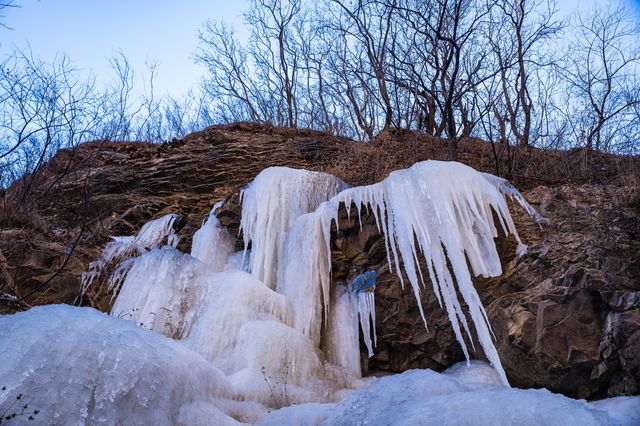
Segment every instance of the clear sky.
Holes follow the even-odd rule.
[[[147,59],[161,61],[156,87],[158,95],[169,93],[175,96],[180,96],[196,83],[202,74],[203,70],[192,61],[197,45],[197,32],[206,19],[223,19],[237,29],[243,27],[241,14],[249,0],[53,0],[14,0],[21,7],[5,10],[5,23],[14,30],[0,30],[0,54],[6,53],[13,44],[21,48],[29,44],[34,52],[43,59],[50,60],[58,52],[66,52],[75,65],[87,70],[92,69],[99,79],[110,78],[109,57],[119,50],[127,54],[140,79]],[[567,16],[579,9],[587,11],[594,4],[609,0],[558,0],[561,14]],[[640,17],[640,0],[612,0],[621,1],[634,9]]]
[[[156,86],[160,94],[167,92],[179,96],[192,87],[202,73],[202,69],[193,63],[193,55],[197,46],[197,33],[205,19],[223,19],[236,28],[242,25],[241,11],[246,7],[247,0],[184,0],[14,0],[20,8],[5,9],[5,23],[14,30],[0,30],[0,52],[6,53],[12,44],[21,48],[29,44],[34,52],[45,60],[50,60],[58,52],[66,52],[75,65],[85,69],[92,69],[98,78],[110,78],[109,57],[119,50],[125,53],[140,77],[145,67],[146,58],[161,61]]]

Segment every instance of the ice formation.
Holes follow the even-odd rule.
[[[281,167],[271,167],[262,171],[253,182],[241,191],[242,212],[241,227],[244,237],[245,249],[251,242],[252,252],[250,267],[253,274],[271,288],[275,288],[278,267],[288,230],[299,216],[314,211],[318,205],[347,187],[345,183],[337,177],[324,173]]]
[[[479,341],[488,359],[496,368],[505,384],[507,380],[494,344],[488,319],[471,279],[467,261],[475,275],[496,276],[501,274],[501,264],[493,238],[498,236],[493,216],[494,210],[505,234],[513,234],[520,245],[518,251],[521,255],[526,249],[520,240],[509,212],[505,198],[496,183],[468,166],[453,162],[425,161],[406,169],[393,172],[382,182],[370,186],[347,189],[336,195],[323,206],[321,215],[329,212],[326,220],[334,220],[341,203],[348,209],[354,204],[360,217],[362,208],[368,208],[375,216],[378,228],[384,233],[390,269],[393,264],[403,286],[404,280],[400,267],[400,260],[417,300],[421,300],[421,289],[426,285],[419,263],[422,256],[426,262],[428,275],[440,305],[444,304],[456,336],[467,358],[469,357],[462,329],[473,344],[468,324],[456,293],[458,290],[466,304]],[[420,303],[417,303],[426,326],[426,319]]]
[[[110,242],[104,247],[101,257],[89,265],[89,270],[82,275],[81,291],[83,295],[97,277],[101,276],[106,270],[116,262],[120,262],[128,258],[140,255],[149,250],[159,247],[164,244],[166,244],[176,247],[180,240],[174,230],[174,225],[177,215],[173,214],[168,214],[150,221],[144,224],[136,236],[114,236]]]
[[[228,258],[234,250],[235,244],[235,239],[230,235],[226,229],[221,226],[215,214],[216,210],[222,205],[222,200],[214,206],[206,220],[198,231],[193,236],[191,255],[209,265],[216,271],[223,271]]]
[[[527,248],[521,242],[507,206],[505,195],[514,197],[531,213],[539,217],[514,188],[500,178],[493,178],[462,164],[453,162],[426,161],[416,164],[409,169],[392,172],[383,182],[368,186],[345,189],[317,207],[312,213],[302,215],[292,222],[293,213],[267,210],[260,221],[255,220],[249,223],[262,223],[261,229],[271,223],[289,224],[281,227],[279,244],[287,238],[279,257],[284,259],[279,266],[277,289],[290,298],[293,305],[294,327],[315,341],[323,319],[330,315],[330,233],[333,222],[337,227],[339,206],[344,206],[350,216],[354,205],[359,219],[366,208],[374,214],[378,228],[384,235],[390,269],[394,266],[401,283],[405,286],[401,263],[417,300],[421,300],[421,293],[425,285],[425,278],[419,266],[421,256],[426,261],[428,277],[439,302],[445,307],[457,338],[469,360],[464,334],[473,346],[469,326],[456,292],[460,292],[466,304],[479,341],[489,360],[496,368],[505,384],[507,380],[492,339],[492,334],[484,308],[472,283],[467,260],[474,275],[495,276],[501,274],[500,260],[493,240],[498,234],[493,215],[494,211],[505,234],[513,234],[518,242],[518,254],[522,255]],[[285,169],[271,174],[267,168],[269,186],[258,176],[251,189],[274,203],[273,198],[279,199],[281,190],[290,179],[285,179]],[[371,354],[372,344],[365,329],[373,310],[371,301],[362,296],[356,299],[366,341]],[[256,238],[269,239],[251,226],[245,229],[245,243]],[[252,212],[259,210],[254,202],[247,207]],[[427,317],[418,303],[425,325]],[[260,261],[258,266],[263,269],[267,263]],[[249,217],[258,217],[259,213],[252,213]],[[275,253],[273,246],[269,251]]]
[[[115,290],[123,286],[111,312],[168,336],[180,339],[228,374],[256,374],[255,365],[236,353],[239,346],[249,353],[267,335],[275,342],[284,338],[307,350],[318,350],[335,364],[359,377],[359,347],[356,341],[358,320],[370,357],[376,342],[374,297],[372,292],[351,293],[346,306],[347,295],[332,290],[330,244],[331,228],[338,225],[338,212],[342,205],[351,216],[354,207],[360,219],[364,208],[372,212],[385,241],[390,269],[394,268],[404,286],[402,266],[417,300],[421,298],[426,278],[418,265],[422,256],[436,296],[447,311],[456,336],[468,358],[465,337],[473,345],[472,333],[456,293],[462,294],[480,345],[506,385],[507,381],[494,345],[488,320],[472,282],[467,260],[475,275],[493,276],[501,274],[500,262],[493,240],[497,235],[494,212],[504,232],[513,234],[519,243],[519,254],[524,251],[506,204],[505,196],[514,197],[532,216],[539,217],[514,188],[503,179],[480,173],[459,163],[428,161],[392,173],[381,183],[350,189],[339,179],[327,174],[279,167],[266,169],[243,191],[241,227],[246,251],[251,246],[248,263],[253,280],[232,268],[238,269],[237,255],[231,256],[234,240],[219,224],[215,216],[216,206],[194,238],[191,257],[170,249],[155,250],[121,264],[113,275],[111,287]],[[302,360],[296,349],[286,358],[285,364],[275,362],[272,369],[266,361],[264,367],[274,373]],[[308,377],[322,377],[326,372],[317,366],[305,369]],[[243,338],[249,330],[260,329],[263,334],[254,340]],[[349,343],[337,351],[338,339],[346,339]],[[259,328],[257,321],[270,321],[271,327]],[[337,315],[350,322],[341,325],[335,321]],[[298,338],[298,333],[308,339],[308,345]],[[426,314],[420,311],[426,326]]]
[[[358,313],[359,321],[362,331],[364,341],[368,351],[368,356],[371,357],[374,355],[373,347],[377,344],[377,338],[375,326],[375,307],[374,292],[359,292],[351,295],[351,301],[352,309]]]

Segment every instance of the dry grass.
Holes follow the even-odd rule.
[[[458,145],[458,161],[481,171],[499,175],[508,179],[521,189],[527,189],[543,184],[549,186],[568,184],[601,184],[634,185],[640,175],[640,158],[619,156],[587,151],[581,149],[565,151],[509,147],[498,144],[494,147],[489,143],[473,138],[461,140]],[[409,131],[385,131],[369,143],[348,143],[343,145],[336,161],[328,167],[327,172],[334,174],[353,185],[371,184],[385,178],[391,171],[408,167],[417,162],[431,159],[436,160],[447,160],[447,140]]]

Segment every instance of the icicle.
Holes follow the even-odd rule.
[[[277,291],[287,296],[292,306],[293,314],[293,327],[308,337],[317,347],[320,343],[320,335],[324,308],[325,320],[329,310],[330,290],[330,229],[324,229],[324,224],[329,222],[323,220],[322,214],[314,213],[300,216],[289,230],[279,267]]]
[[[209,265],[216,271],[223,271],[228,259],[235,247],[235,239],[230,235],[226,229],[220,226],[220,223],[215,215],[215,211],[224,203],[221,201],[214,205],[208,217],[199,230],[194,234],[192,244],[191,255]]]
[[[493,239],[498,234],[493,221],[492,210],[497,212],[505,233],[512,233],[521,245],[503,194],[516,197],[529,213],[535,213],[514,188],[507,185],[498,178],[493,179],[459,163],[429,161],[419,163],[408,169],[392,172],[383,182],[365,187],[353,188],[342,192],[329,201],[335,206],[366,202],[374,212],[380,211],[380,220],[385,236],[388,255],[393,254],[397,276],[403,281],[400,265],[400,258],[417,300],[420,301],[419,261],[418,250],[422,253],[428,266],[428,272],[435,294],[444,302],[456,336],[468,358],[466,347],[460,328],[460,322],[471,342],[471,335],[463,312],[456,295],[456,290],[460,292],[467,306],[479,340],[490,362],[495,366],[503,381],[508,383],[493,342],[487,316],[472,283],[467,264],[467,258],[475,275],[493,276],[501,274],[500,260]],[[451,272],[447,265],[447,259],[451,265]],[[426,323],[425,313],[421,311],[422,316]]]
[[[243,234],[245,250],[251,242],[252,252],[250,263],[251,273],[271,288],[275,288],[279,262],[283,254],[284,244],[288,230],[299,216],[314,211],[319,204],[335,195],[347,186],[343,181],[329,174],[279,167],[272,167],[262,171],[251,184],[241,191],[242,212],[240,228]]]
[[[332,308],[324,335],[323,339],[324,343],[322,348],[328,362],[347,368],[356,377],[361,377],[360,355],[360,351],[358,327],[358,314],[346,285],[339,283],[333,287],[331,298],[331,304]]]
[[[375,323],[375,301],[373,292],[357,292],[352,294],[352,305],[358,314],[359,320],[363,335],[364,341],[368,351],[368,356],[371,357],[374,355],[373,347],[377,345],[377,341]]]

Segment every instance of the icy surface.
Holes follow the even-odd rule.
[[[221,227],[219,222],[214,212],[223,204],[219,201],[213,208],[202,227],[194,234],[192,245],[191,255],[209,265],[216,271],[223,271],[229,257],[233,252],[235,245],[235,240],[228,232],[225,228]]]
[[[314,211],[318,205],[347,187],[343,181],[334,176],[324,173],[281,167],[271,167],[262,171],[249,186],[241,191],[242,212],[241,221],[241,229],[243,233],[245,248],[251,243],[252,250],[251,254],[250,269],[255,276],[271,288],[275,288],[279,260],[282,256],[284,245],[288,230],[299,216]]]
[[[150,221],[144,224],[136,236],[126,236],[112,237],[112,241],[107,244],[103,250],[101,257],[89,265],[89,271],[83,273],[81,287],[82,293],[84,294],[93,281],[105,272],[107,268],[117,262],[121,262],[129,258],[140,255],[148,251],[166,244],[176,247],[179,242],[179,237],[175,234],[173,226],[178,215],[172,214],[168,214],[159,218]]]
[[[581,426],[596,425],[629,425],[636,424],[637,419],[623,414],[599,409],[583,400],[575,400],[541,389],[524,390],[511,388],[501,385],[501,379],[491,367],[479,361],[474,361],[469,365],[457,365],[441,374],[430,370],[412,370],[396,375],[377,379],[370,387],[353,392],[337,404],[308,404],[289,407],[269,414],[259,420],[258,425],[397,425],[571,425]],[[633,397],[636,404],[640,404],[640,397]]]
[[[332,313],[329,317],[324,334],[324,340],[323,351],[328,362],[345,368],[351,372],[355,377],[361,377],[360,354],[360,350],[358,326],[358,314],[346,285],[342,283],[333,287],[331,298]]]
[[[193,323],[198,316],[199,310],[206,296],[206,281],[213,274],[213,270],[202,262],[169,246],[158,249],[154,249],[136,258],[127,260],[113,273],[110,288],[121,288],[111,310],[111,315],[129,320],[142,327],[155,331],[168,337],[181,338],[187,335]]]
[[[234,397],[231,385],[222,373],[199,356],[176,342],[135,326],[128,322],[108,316],[90,308],[78,308],[60,305],[33,308],[28,312],[0,316],[0,379],[6,390],[0,393],[0,407],[4,407],[20,393],[22,402],[39,411],[35,423],[57,425],[70,424],[146,424],[163,425],[186,424],[211,424],[197,413],[205,412],[220,420],[220,424],[238,424],[228,415],[243,408],[230,399]]]

